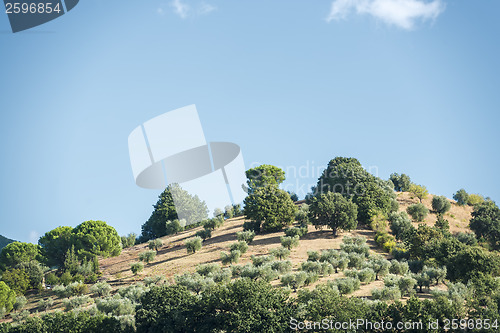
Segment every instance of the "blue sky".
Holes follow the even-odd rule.
[[[190,104],[196,104],[208,141],[228,141],[240,144],[247,167],[262,163],[278,165],[289,170],[286,188],[305,192],[317,179],[317,167],[324,167],[334,156],[352,156],[383,179],[393,172],[408,173],[414,182],[427,186],[431,193],[450,196],[460,188],[499,200],[498,175],[499,168],[500,68],[498,1],[348,0],[324,1],[111,1],[85,0],[63,17],[28,31],[12,34],[6,15],[0,14],[0,91],[1,185],[0,234],[17,240],[36,242],[39,236],[60,225],[74,226],[88,219],[108,221],[121,234],[137,232],[148,217],[160,191],[141,189],[134,184],[126,142],[130,132],[143,122],[165,112]],[[296,178],[292,170],[302,167]]]

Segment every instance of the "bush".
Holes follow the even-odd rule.
[[[248,231],[244,231],[238,232],[236,233],[238,241],[243,241],[247,243],[247,244],[251,244],[255,236],[255,232],[251,230],[246,230]]]
[[[82,295],[86,293],[88,293],[88,288],[86,284],[79,282],[74,282],[66,286],[66,290],[67,294],[71,296]]]
[[[256,267],[260,266],[266,263],[270,262],[274,260],[274,257],[271,255],[264,255],[258,256],[252,255],[251,258],[253,265]]]
[[[248,249],[248,244],[244,241],[239,241],[230,245],[230,251],[234,251],[237,250],[242,254],[246,253]]]
[[[411,220],[406,212],[394,212],[389,214],[390,228],[394,236],[399,240],[404,240],[409,237],[414,228],[411,222]]]
[[[126,298],[130,300],[134,303],[138,303],[140,299],[145,293],[149,291],[149,288],[145,287],[142,283],[137,283],[137,284],[126,286],[128,287],[123,287],[118,290],[118,293],[121,297]]]
[[[337,286],[340,295],[346,295],[351,293],[360,288],[360,283],[359,279],[350,277],[335,279],[332,283]]]
[[[207,289],[211,288],[215,286],[214,280],[210,277],[203,277],[196,273],[192,274],[187,273],[182,275],[176,275],[175,278],[176,283],[179,285],[185,286],[187,289],[199,294]]]
[[[202,247],[202,238],[197,236],[189,239],[184,242],[185,246],[186,246],[187,252],[188,254],[192,254],[201,249]]]
[[[474,206],[485,201],[484,197],[478,194],[470,194],[468,198],[468,205],[473,206]]]
[[[156,276],[152,277],[145,277],[143,281],[146,286],[152,286],[166,283],[165,279],[161,276]]]
[[[314,273],[319,274],[322,272],[322,268],[321,263],[318,262],[308,261],[301,264],[301,270],[310,273]]]
[[[477,245],[477,241],[478,242],[475,234],[471,233],[459,232],[456,236],[457,239],[462,243],[468,245],[473,246]]]
[[[55,273],[51,272],[45,276],[45,284],[51,286],[59,284],[59,279],[56,275]]]
[[[233,218],[234,214],[234,207],[231,205],[229,205],[225,207],[224,217],[228,219],[229,219]]]
[[[270,267],[274,270],[282,274],[288,272],[290,272],[292,268],[292,264],[291,262],[287,260],[288,261],[273,261],[269,263]]]
[[[307,251],[308,257],[307,261],[319,261],[320,259],[320,255],[318,251]]]
[[[362,283],[369,283],[375,280],[376,276],[376,275],[373,269],[369,268],[366,268],[359,271],[357,271],[357,277],[360,281]]]
[[[375,273],[375,279],[378,280],[380,276],[384,276],[389,273],[390,262],[384,258],[380,256],[375,256],[370,258],[370,261],[364,266],[371,268]]]
[[[287,228],[285,231],[285,235],[290,237],[299,236],[299,238],[307,234],[308,230],[307,226],[303,227],[299,227]]]
[[[108,283],[104,282],[99,282],[90,287],[90,291],[100,297],[109,295],[112,289],[112,288]]]
[[[131,264],[131,271],[132,271],[134,275],[136,275],[144,270],[144,265],[142,263],[138,262],[136,263]]]
[[[14,322],[19,323],[23,321],[24,321],[29,318],[30,312],[27,310],[25,310],[21,312],[16,314],[17,313],[12,313],[11,316]]]
[[[366,257],[363,255],[356,253],[353,252],[348,254],[348,260],[349,258],[348,267],[351,268],[361,268],[362,265],[365,261]]]
[[[157,250],[163,246],[163,241],[160,239],[149,240],[148,245],[149,249],[157,251],[159,251]]]
[[[458,205],[463,206],[467,204],[468,204],[469,199],[469,195],[468,194],[464,189],[460,189],[453,195],[453,199],[456,200]]]
[[[38,308],[43,311],[47,311],[48,310],[53,306],[54,302],[53,298],[51,297],[50,297],[46,299],[41,299],[38,303]]]
[[[408,260],[410,255],[409,251],[399,245],[396,245],[395,249],[394,247],[391,253],[396,260]]]
[[[419,203],[420,204],[415,204],[408,207],[407,209],[407,213],[412,216],[413,220],[418,222],[422,222],[426,217],[428,214],[428,210],[423,204]]]
[[[196,272],[199,274],[203,276],[208,276],[221,270],[221,268],[219,265],[214,263],[215,264],[206,264],[198,265],[196,269]]]
[[[309,223],[309,205],[305,204],[302,204],[298,209],[298,210],[296,213],[295,218],[301,225],[302,226],[307,226]]]
[[[291,250],[291,248],[296,247],[299,245],[299,236],[297,235],[293,237],[283,236],[280,237],[281,245],[289,250]]]
[[[130,315],[135,314],[135,306],[133,302],[127,298],[123,298],[118,295],[113,296],[115,297],[110,297],[103,299],[98,299],[96,302],[97,309],[104,314],[117,316]]]
[[[273,248],[269,250],[270,255],[271,255],[280,260],[286,259],[290,254],[290,250],[287,250],[289,249],[282,247],[278,247],[280,248]]]
[[[126,236],[121,236],[121,241],[123,249],[124,248],[126,248],[134,246],[136,241],[137,236],[135,233],[131,233]]]
[[[308,274],[304,272],[299,272],[297,273],[291,273],[283,275],[280,280],[282,284],[290,287],[297,291],[297,289],[303,286],[307,278],[308,278]]]
[[[87,295],[83,296],[79,296],[73,297],[69,299],[65,299],[63,300],[63,304],[66,310],[68,311],[89,303],[93,300],[92,299],[91,297]]]
[[[369,251],[369,246],[366,244],[354,244],[352,243],[348,244],[342,243],[344,244],[340,244],[340,248],[342,252],[343,251],[347,253],[357,253],[363,255],[367,258]]]
[[[60,283],[64,285],[65,286],[69,284],[73,281],[73,276],[67,271],[65,271],[60,277],[59,279]]]
[[[403,275],[407,274],[409,270],[409,266],[407,262],[401,262],[397,260],[392,260],[391,263],[391,267],[390,265],[389,272],[392,274]]]
[[[27,303],[27,301],[26,297],[22,296],[17,296],[15,301],[13,305],[13,309],[16,311],[18,311],[24,308]]]
[[[396,300],[401,298],[401,292],[398,287],[385,287],[381,289],[373,289],[372,292],[372,299],[384,301],[387,301]]]
[[[366,240],[364,237],[358,236],[352,237],[348,236],[344,236],[342,242],[345,244],[349,244],[356,245],[360,246],[366,244]]]
[[[54,285],[53,291],[56,295],[57,296],[61,298],[65,298],[65,297],[69,296],[67,292],[66,287],[62,285],[56,285],[55,287]]]
[[[415,279],[410,275],[405,275],[398,280],[398,287],[401,292],[402,296],[410,295],[414,293],[414,289],[417,283],[416,279]]]
[[[432,207],[435,212],[439,214],[445,214],[446,212],[450,210],[451,206],[450,202],[448,200],[445,196],[434,196],[432,200]]]
[[[148,264],[154,260],[156,256],[156,251],[152,250],[148,250],[150,251],[145,251],[140,253],[139,256],[139,260],[142,261],[146,262]]]
[[[230,251],[230,253],[229,254],[225,252],[221,252],[221,260],[223,265],[226,265],[236,263],[238,262],[241,255],[241,252],[238,250],[233,250],[235,251]]]
[[[197,231],[195,234],[196,237],[200,237],[203,241],[204,240],[208,239],[212,237],[210,229],[202,229],[204,230]]]

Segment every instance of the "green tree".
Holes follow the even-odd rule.
[[[202,302],[206,313],[204,323],[200,322],[199,327],[211,327],[214,331],[227,332],[284,332],[288,331],[288,323],[295,310],[295,305],[289,298],[289,293],[279,288],[274,288],[268,283],[261,280],[253,281],[246,279],[239,279],[226,285],[219,285],[213,289],[204,293]]]
[[[141,262],[131,263],[131,270],[135,276],[136,275],[144,270],[144,266]]]
[[[448,199],[444,196],[434,196],[432,200],[432,206],[433,210],[439,214],[444,214],[451,209],[451,204]]]
[[[2,281],[0,281],[0,309],[3,308],[6,312],[10,312],[13,308],[13,306],[16,300],[16,295],[15,291],[11,290],[7,284]]]
[[[390,227],[393,234],[398,240],[405,240],[410,238],[415,229],[412,224],[411,220],[406,212],[394,212],[389,215]]]
[[[500,210],[498,206],[492,201],[488,200],[478,204],[474,206],[474,209],[472,213],[472,218],[469,225],[471,230],[475,232],[478,239],[482,237],[485,239],[497,250],[500,246]]]
[[[64,270],[70,273],[71,274],[75,274],[78,270],[78,268],[80,264],[77,254],[76,254],[74,245],[72,245],[70,249],[67,250],[63,266]]]
[[[139,256],[139,260],[146,262],[146,264],[148,264],[154,260],[156,256],[156,251],[152,250],[148,250],[150,251],[145,251],[140,253]]]
[[[487,275],[498,276],[500,268],[500,259],[497,253],[492,253],[484,250],[478,247],[467,247],[462,250],[450,258],[447,265],[447,270],[448,278],[452,281],[458,281],[466,283],[471,279],[483,275]]]
[[[409,191],[414,195],[420,200],[420,203],[422,203],[422,200],[426,198],[428,194],[428,191],[425,186],[422,185],[412,184],[410,187]]]
[[[257,189],[265,187],[270,186],[278,187],[285,179],[285,172],[281,169],[275,166],[271,165],[266,165],[264,164],[246,171],[247,182],[248,192],[249,194],[253,193]]]
[[[469,194],[468,201],[468,205],[473,206],[474,206],[481,203],[485,201],[484,197],[482,195],[476,194]]]
[[[120,255],[121,251],[121,239],[116,230],[105,222],[101,221],[94,221],[90,220],[82,223],[73,229],[72,233],[75,241],[75,249],[78,251],[86,251],[92,254],[107,257]]]
[[[463,188],[459,190],[453,195],[453,199],[456,200],[458,205],[463,206],[468,204],[469,196],[469,195]]]
[[[47,265],[52,266],[62,267],[65,259],[66,252],[70,249],[73,244],[72,236],[72,232],[73,228],[68,226],[60,226],[46,233],[39,239],[38,243],[41,248],[41,252],[44,258]]]
[[[42,284],[44,275],[44,270],[38,261],[32,260],[33,261],[23,262],[17,265],[16,267],[26,272],[29,280],[29,288],[34,289],[42,288]]]
[[[317,226],[327,226],[331,228],[335,237],[338,230],[348,230],[355,229],[357,225],[356,216],[357,218],[357,206],[351,201],[346,199],[339,193],[328,192],[312,198],[309,208],[312,219],[312,223]]]
[[[284,227],[293,223],[297,209],[287,192],[272,185],[270,185],[263,187],[259,187],[246,197],[244,201],[245,205],[244,210],[245,215],[259,227],[262,222],[262,229],[265,231],[276,231],[280,230]]]
[[[149,240],[148,245],[149,249],[157,251],[163,246],[163,241],[160,239]]]
[[[29,288],[30,284],[30,280],[28,274],[24,270],[17,268],[11,269],[2,274],[2,278],[1,280],[7,284],[11,290],[15,291],[18,294],[24,294]]]
[[[289,250],[291,250],[291,248],[296,247],[299,245],[299,239],[301,238],[297,235],[293,237],[287,236],[282,236],[281,235],[280,240],[282,247],[283,247]]]
[[[21,262],[25,262],[33,260],[37,260],[40,256],[40,246],[29,243],[14,242],[9,244],[2,249],[0,253],[0,269],[3,270],[14,267]]]
[[[201,305],[197,297],[187,290],[186,286],[176,285],[167,286],[153,287],[151,290],[144,294],[136,311],[136,324],[138,333],[145,332],[160,332],[171,333],[194,332],[196,326],[200,324],[199,319],[196,315],[197,309]]]
[[[428,257],[428,244],[432,241],[438,241],[443,239],[443,234],[438,230],[434,228],[428,226],[424,224],[420,224],[418,228],[413,236],[410,241],[411,248],[410,249],[410,254],[412,258],[417,259],[424,259]]]
[[[394,185],[394,190],[398,192],[405,192],[409,191],[411,183],[410,177],[408,175],[404,174],[398,175],[400,174],[394,173],[392,174],[391,174],[389,179]]]
[[[419,222],[423,222],[426,217],[427,216],[429,211],[428,210],[423,204],[419,203],[418,204],[414,204],[408,207],[407,208],[407,213],[412,216],[413,220]]]
[[[198,236],[191,238],[186,240],[184,243],[186,247],[187,251],[188,254],[192,254],[201,249],[202,247],[202,238]]]
[[[135,245],[137,236],[135,233],[130,233],[126,236],[121,236],[122,247],[125,248],[131,247]]]
[[[153,205],[154,209],[148,221],[143,224],[142,227],[141,241],[143,242],[148,240],[167,235],[166,226],[167,221],[171,221],[179,218],[178,217],[175,206],[170,187],[167,187],[159,196],[159,198],[155,205]]]

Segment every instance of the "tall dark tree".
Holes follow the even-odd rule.
[[[399,175],[398,173],[395,173],[391,174],[389,179],[394,185],[394,190],[400,192],[404,192],[409,191],[411,183],[411,179],[408,175],[404,174]]]
[[[500,245],[500,210],[498,206],[491,200],[487,200],[474,206],[474,209],[472,213],[472,218],[470,221],[470,228],[475,232],[477,237],[480,238],[482,237],[488,241],[494,248],[498,249]]]
[[[72,236],[72,232],[73,228],[68,226],[61,226],[45,233],[45,235],[40,238],[38,242],[41,248],[41,252],[44,259],[47,265],[52,266],[56,266],[61,267],[64,262],[66,253],[71,247],[73,243]]]
[[[312,198],[309,207],[309,212],[310,210],[312,224],[319,226],[327,226],[331,228],[335,237],[338,230],[351,230],[357,228],[357,208],[356,204],[346,198],[339,193],[328,192],[326,193],[320,194]]]
[[[469,194],[464,190],[466,189],[460,189],[453,195],[453,199],[456,200],[458,205],[463,206],[468,204],[469,198]]]

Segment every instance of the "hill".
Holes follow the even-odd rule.
[[[4,247],[10,243],[15,242],[15,241],[5,237],[1,235],[0,236],[0,250]]]

